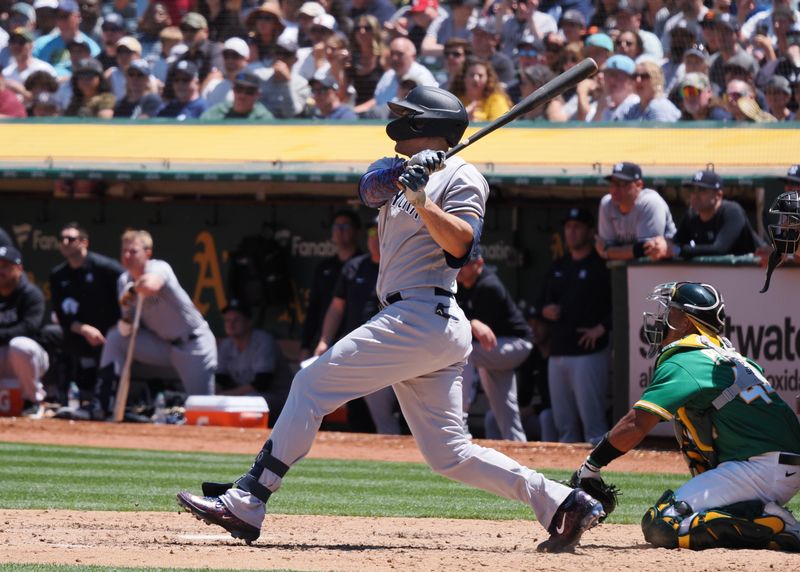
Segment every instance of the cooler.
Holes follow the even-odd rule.
[[[23,401],[21,393],[21,389],[18,381],[14,378],[4,378],[0,380],[0,417],[13,417],[20,416],[23,410]]]
[[[260,396],[202,396],[196,395],[188,398],[185,404],[185,413],[186,423],[192,425],[204,425],[267,428],[269,409],[266,400]]]

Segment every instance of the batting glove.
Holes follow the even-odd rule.
[[[409,160],[407,164],[408,167],[417,166],[422,166],[428,175],[429,175],[444,168],[445,164],[445,152],[440,150],[439,151],[429,150],[424,150],[413,155]]]
[[[421,207],[425,204],[426,198],[425,188],[429,179],[424,167],[417,165],[407,168],[399,178],[400,183],[405,187],[404,193],[407,200],[415,207]]]
[[[577,471],[577,475],[578,479],[594,479],[601,480],[600,468],[591,463],[587,459],[580,467]]]

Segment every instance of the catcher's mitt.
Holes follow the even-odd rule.
[[[578,479],[578,471],[575,471],[568,482],[566,484],[573,488],[579,488],[601,503],[606,514],[600,521],[601,522],[614,511],[617,505],[617,497],[622,494],[618,487],[612,484],[607,484],[600,478],[586,478]]]

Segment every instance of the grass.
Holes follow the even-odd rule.
[[[198,492],[202,480],[226,481],[241,474],[253,462],[250,455],[164,452],[139,450],[34,445],[0,442],[0,509],[52,509],[130,511],[176,511],[174,494],[183,488]],[[282,489],[270,499],[270,513],[358,516],[430,517],[489,519],[533,519],[528,507],[440,477],[423,464],[307,459],[292,468]],[[608,473],[605,477],[623,490],[620,505],[607,522],[631,524],[638,523],[646,509],[668,488],[676,489],[688,479],[687,475],[628,473]],[[566,479],[571,471],[544,470],[549,478]],[[789,507],[800,511],[800,499],[795,499]]]

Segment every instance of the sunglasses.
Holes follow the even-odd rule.
[[[187,25],[181,25],[179,29],[182,33],[189,34],[193,34],[198,32],[199,30]]]
[[[536,57],[538,54],[536,50],[534,49],[521,49],[523,50],[518,50],[518,55],[524,57]]]
[[[727,92],[725,95],[728,100],[735,101],[742,97],[746,96],[747,94],[743,92]]]
[[[58,237],[61,242],[66,242],[70,244],[80,239],[80,238],[81,237],[77,236],[62,235]]]
[[[464,57],[465,53],[466,52],[460,51],[445,51],[444,54],[446,57],[459,58]]]
[[[642,80],[642,81],[651,79],[651,77],[649,73],[634,73],[632,77],[635,80]]]
[[[701,90],[698,88],[690,86],[685,86],[687,87],[682,88],[682,95],[684,98],[689,97],[696,97],[701,94]]]
[[[233,91],[237,93],[249,96],[255,96],[258,92],[258,88],[254,87],[246,86],[234,86]]]

